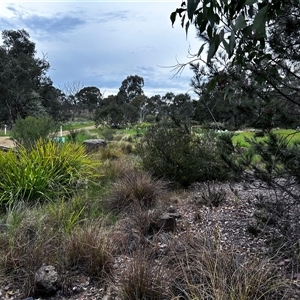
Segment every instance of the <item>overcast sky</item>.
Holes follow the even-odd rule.
[[[37,56],[42,57],[44,54],[52,66],[48,74],[56,87],[62,89],[75,83],[84,86],[97,86],[105,96],[116,94],[123,80],[130,75],[138,75],[144,78],[145,83],[144,90],[147,96],[172,92],[176,94],[188,92],[193,96],[190,85],[190,80],[193,74],[187,67],[180,76],[176,76],[170,67],[176,65],[177,61],[181,63],[188,61],[188,54],[189,46],[195,53],[199,44],[192,27],[187,38],[178,21],[172,28],[169,16],[181,4],[181,0],[163,1],[100,1],[30,1],[0,2],[0,30],[12,30],[25,29],[29,34],[32,41],[36,44]]]

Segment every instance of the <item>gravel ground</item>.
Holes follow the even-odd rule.
[[[212,228],[212,234],[218,233],[221,245],[225,249],[234,246],[242,255],[264,255],[268,250],[265,244],[265,236],[255,236],[249,233],[247,229],[249,225],[255,222],[254,213],[254,208],[251,203],[258,191],[250,188],[245,189],[241,184],[235,184],[231,186],[228,184],[218,184],[218,189],[227,195],[224,203],[217,207],[212,207],[204,205],[198,205],[202,198],[201,191],[204,185],[199,183],[187,190],[177,194],[174,198],[174,207],[181,217],[177,222],[177,230],[175,234],[179,237],[188,232],[196,234],[200,234],[208,228]],[[65,281],[64,288],[54,296],[46,299],[53,300],[59,300],[63,299],[78,300],[115,299],[119,299],[116,294],[115,288],[117,280],[131,257],[121,254],[115,257],[114,274],[112,287],[103,286],[92,281],[83,274],[68,274],[70,279]],[[0,299],[20,300],[20,293],[11,286],[13,285],[9,284],[0,288]],[[293,289],[289,295],[281,299],[290,300],[300,299],[300,282],[298,278],[293,278]],[[160,243],[160,247],[164,247],[163,243]]]

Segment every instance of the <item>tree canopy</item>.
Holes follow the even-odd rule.
[[[3,30],[2,35],[3,45],[0,46],[0,102],[1,108],[0,121],[5,121],[10,127],[18,117],[25,117],[29,114],[34,115],[39,107],[44,111],[41,101],[39,92],[44,81],[47,81],[46,73],[50,66],[45,58],[39,58],[35,57],[36,52],[34,43],[30,39],[29,34],[24,30]]]
[[[190,24],[195,26],[198,39],[202,42],[189,62],[177,65],[178,71],[189,64],[195,74],[191,83],[196,93],[201,94],[205,84],[206,93],[210,93],[215,86],[220,90],[222,99],[229,98],[229,102],[234,98],[238,99],[239,93],[255,103],[259,98],[260,106],[257,116],[267,111],[272,115],[269,119],[273,125],[275,113],[284,114],[276,118],[282,120],[291,117],[295,119],[299,118],[300,94],[299,84],[300,78],[300,44],[299,40],[300,34],[300,19],[299,0],[289,0],[285,1],[273,0],[243,0],[239,1],[223,0],[188,0],[182,2],[180,7],[175,10],[170,16],[172,24],[179,18],[187,35]],[[269,106],[276,108],[270,112]],[[292,123],[286,120],[288,125]]]

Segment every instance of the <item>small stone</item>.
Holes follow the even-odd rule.
[[[44,265],[36,272],[35,277],[35,292],[38,294],[47,295],[51,295],[58,291],[59,287],[59,282],[58,274],[53,266],[49,265]]]

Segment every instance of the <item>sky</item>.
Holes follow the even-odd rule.
[[[178,63],[185,63],[189,61],[189,51],[195,53],[199,47],[199,42],[196,38],[194,28],[190,27],[187,38],[184,30],[181,26],[179,20],[172,26],[169,15],[181,5],[181,0],[157,1],[100,1],[28,1],[0,2],[0,31],[25,29],[30,34],[30,40],[35,43],[37,52],[36,56],[40,58],[44,56],[51,66],[47,74],[52,80],[54,86],[64,91],[73,87],[79,88],[96,85],[105,96],[116,94],[126,76],[137,75],[144,78],[144,93],[149,97],[156,94],[165,95],[168,91],[176,94],[188,92],[193,98],[195,96],[189,83],[194,73],[187,67],[179,74],[172,68]]]

